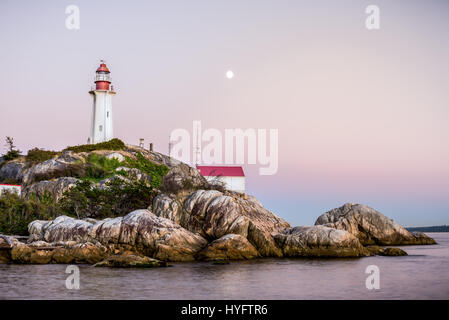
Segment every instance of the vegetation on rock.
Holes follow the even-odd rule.
[[[144,268],[163,267],[167,267],[168,263],[166,262],[140,255],[129,252],[130,253],[125,253],[117,255],[113,255],[102,261],[95,264],[94,267],[101,267],[124,268]]]
[[[106,184],[108,188],[94,188],[89,181],[85,180],[80,182],[74,187],[67,191],[59,202],[63,213],[70,216],[75,216],[79,218],[102,218],[121,216],[125,215],[130,212],[137,209],[145,209],[151,204],[153,197],[157,194],[156,190],[143,181],[139,181],[122,179],[112,179]]]
[[[20,235],[28,235],[28,224],[35,220],[48,220],[53,219],[60,215],[59,205],[53,201],[52,197],[48,195],[40,198],[33,196],[26,198],[21,197],[15,193],[7,192],[0,197],[0,233]]]
[[[7,153],[3,155],[3,159],[6,161],[12,160],[19,157],[21,152],[20,150],[16,149],[16,147],[14,144],[13,138],[8,136],[6,138],[6,145],[8,149]]]
[[[127,156],[123,164],[126,167],[139,169],[142,172],[149,175],[151,178],[151,184],[154,188],[158,188],[162,185],[163,177],[168,173],[169,169],[167,166],[154,163],[145,158],[141,153],[138,153],[136,159],[133,159]]]
[[[151,204],[153,199],[162,183],[163,178],[169,170],[167,166],[152,162],[139,153],[135,157],[125,156],[120,159],[113,157],[109,157],[96,153],[83,154],[79,155],[69,162],[55,158],[53,162],[43,167],[52,169],[43,171],[42,163],[55,157],[59,153],[54,151],[47,151],[36,148],[29,151],[26,160],[29,165],[26,170],[34,170],[32,174],[28,174],[29,178],[26,183],[28,192],[21,197],[14,194],[6,194],[0,198],[0,232],[7,234],[27,235],[27,224],[34,220],[45,219],[53,219],[61,215],[66,215],[81,218],[102,218],[123,216],[136,209],[145,209]],[[36,184],[45,181],[54,181],[64,177],[71,177],[79,179],[76,185],[65,192],[61,190],[61,196],[55,197],[50,190],[46,190],[48,183],[43,187],[32,189]],[[38,196],[33,190],[40,190]],[[68,157],[74,157],[69,152]],[[37,171],[35,166],[41,166]],[[17,184],[21,181],[11,181]],[[121,145],[117,141],[114,145]]]
[[[95,144],[88,144],[84,145],[70,146],[63,150],[64,151],[72,151],[77,153],[84,152],[89,152],[97,150],[124,150],[126,147],[125,143],[121,140],[117,138],[115,138],[108,141]]]
[[[36,163],[45,161],[51,159],[60,153],[55,151],[45,150],[37,148],[32,148],[34,149],[29,150],[25,158],[27,162]]]

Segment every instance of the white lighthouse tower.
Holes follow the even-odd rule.
[[[101,142],[107,141],[113,138],[113,129],[112,106],[112,96],[116,94],[112,85],[111,82],[110,72],[103,60],[101,60],[101,63],[98,69],[96,70],[95,85],[89,93],[93,96],[93,106],[91,128],[91,132],[88,141],[89,144],[95,144]]]

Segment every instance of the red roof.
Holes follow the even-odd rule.
[[[106,64],[102,63],[101,63],[99,68],[95,71],[97,72],[101,72],[101,71],[103,72],[110,73],[109,69],[107,68]]]
[[[238,166],[197,166],[197,168],[202,175],[205,176],[224,176],[245,177],[242,167]]]

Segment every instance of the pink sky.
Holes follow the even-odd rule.
[[[0,6],[0,137],[13,136],[21,151],[34,147],[61,149],[69,145],[85,143],[89,134],[91,99],[88,93],[99,59],[106,59],[117,91],[113,101],[115,135],[128,143],[137,144],[139,138],[154,142],[157,151],[168,153],[168,135],[175,127],[191,130],[192,120],[201,120],[204,128],[279,128],[279,172],[273,176],[258,176],[256,166],[246,166],[248,192],[257,196],[271,210],[295,224],[312,224],[317,216],[327,210],[347,202],[364,202],[406,225],[449,224],[449,43],[447,39],[449,5],[444,1],[375,1],[381,10],[381,30],[369,31],[364,27],[366,1],[330,1],[257,1],[198,1],[144,2],[76,1],[81,13],[81,30],[73,31],[65,29],[65,3],[50,1],[1,1]],[[226,70],[232,70],[236,76],[230,81],[225,76]]]

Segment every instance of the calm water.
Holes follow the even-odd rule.
[[[0,265],[0,299],[204,299],[449,299],[449,233],[428,233],[440,244],[432,246],[411,246],[403,247],[410,255],[405,257],[373,257],[345,260],[289,259],[264,259],[246,262],[234,262],[228,265],[213,265],[209,263],[176,263],[170,268],[148,269],[116,269],[96,268],[86,265],[80,265],[81,290],[69,290],[65,288],[66,265]],[[369,265],[377,265],[380,269],[380,290],[367,290],[365,286],[365,268]]]

